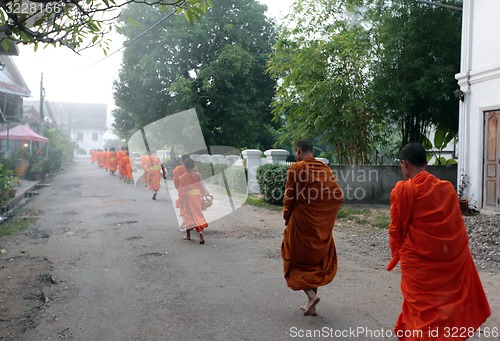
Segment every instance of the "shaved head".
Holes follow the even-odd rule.
[[[421,144],[417,143],[410,143],[405,146],[402,149],[399,156],[400,160],[405,160],[414,166],[419,167],[424,167],[427,162],[426,152],[424,148]]]
[[[299,140],[295,143],[294,147],[305,153],[306,152],[314,152],[313,145],[309,141],[303,140]]]

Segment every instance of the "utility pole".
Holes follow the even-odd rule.
[[[40,109],[39,107],[40,118],[41,122],[39,131],[40,135],[44,136],[45,121],[44,118],[44,102],[45,90],[43,86],[43,73],[41,73],[40,88]]]

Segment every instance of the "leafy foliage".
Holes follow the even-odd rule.
[[[114,129],[120,137],[127,139],[137,130],[168,115],[195,107],[207,145],[229,145],[238,147],[269,148],[273,141],[273,127],[270,105],[273,94],[274,80],[265,74],[266,62],[274,38],[274,26],[264,15],[265,7],[254,0],[220,0],[215,7],[205,14],[197,25],[192,26],[177,17],[168,18],[133,44],[129,45],[124,51],[123,66],[118,80],[115,84],[115,102],[118,108],[113,112],[115,118]],[[137,22],[137,26],[122,20],[122,31],[128,41],[164,16],[159,10],[153,7],[130,6],[126,14]]]
[[[458,106],[452,92],[456,89],[455,73],[459,70],[461,13],[447,8],[432,6],[413,0],[296,0],[287,23],[279,28],[279,38],[274,47],[269,68],[270,74],[279,80],[273,105],[274,120],[282,125],[280,143],[288,142],[302,138],[311,139],[334,158],[335,162],[347,164],[361,164],[373,162],[379,150],[393,149],[394,135],[400,135],[397,149],[409,142],[422,142],[429,125],[441,125],[453,134],[458,130]],[[461,6],[461,0],[446,2]]]
[[[162,11],[184,12],[185,18],[192,24],[202,16],[212,4],[212,0],[127,0],[123,1],[109,0],[86,1],[70,0],[61,0],[28,2],[24,0],[8,0],[0,2],[0,40],[4,49],[8,50],[13,43],[34,44],[36,50],[39,43],[65,46],[75,51],[79,51],[92,46],[101,46],[106,53],[108,42],[105,37],[115,26],[115,19],[121,17],[123,7],[133,3],[155,7]]]
[[[454,75],[459,70],[461,31],[461,12],[450,10],[446,8],[430,6],[413,0],[395,0],[393,1],[375,1],[377,8],[370,13],[375,26],[378,59],[373,68],[374,74],[373,87],[377,108],[385,113],[390,121],[398,123],[401,134],[401,145],[411,142],[422,143],[426,132],[430,125],[442,126],[452,134],[458,132],[458,105],[453,93],[457,86]],[[447,1],[460,6],[462,1]]]
[[[436,158],[435,165],[444,165],[448,166],[450,165],[457,164],[457,161],[453,159],[447,159],[441,155],[443,151],[452,140],[456,138],[456,133],[448,131],[444,128],[440,126],[435,129],[434,139],[433,143],[425,136],[422,144],[427,151],[430,152],[427,157],[429,161],[433,156]]]
[[[266,164],[261,166],[257,170],[257,180],[260,188],[260,192],[264,195],[264,201],[270,204],[277,205],[283,205],[283,201],[286,182],[289,165]]]
[[[380,137],[381,127],[376,124],[378,117],[370,104],[371,97],[369,84],[370,78],[369,67],[374,57],[370,33],[357,19],[357,14],[349,2],[338,0],[334,1],[322,0],[309,1],[297,0],[288,20],[295,24],[280,27],[280,34],[271,57],[269,71],[272,76],[282,80],[277,87],[275,100],[273,103],[275,120],[283,123],[281,141],[314,137],[317,143],[330,144],[330,154],[336,158],[339,163],[363,164],[368,162],[372,144]]]

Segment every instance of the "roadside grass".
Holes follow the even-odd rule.
[[[364,225],[369,225],[370,227],[383,228],[387,228],[390,222],[390,218],[389,213],[382,210],[374,209],[363,208],[359,208],[351,207],[343,205],[339,210],[338,214],[337,219],[341,221],[353,222],[357,224]]]
[[[390,222],[390,217],[388,211],[370,208],[359,208],[350,206],[342,205],[339,210],[337,217],[337,220],[345,222],[353,222],[360,225],[367,225],[371,227],[379,228],[383,229],[387,228]],[[246,205],[264,208],[275,211],[282,211],[283,207],[278,205],[272,205],[264,202],[263,198],[261,196],[249,195],[245,204]]]
[[[33,213],[33,211],[25,208],[21,208],[12,215],[12,216],[0,223],[0,238],[3,237],[17,234],[26,230],[36,223],[37,219],[36,216],[30,216],[30,213]]]
[[[258,207],[265,208],[274,211],[282,211],[283,207],[278,205],[274,205],[264,202],[263,198],[259,196],[249,194],[246,203],[245,201],[245,205],[253,206]]]

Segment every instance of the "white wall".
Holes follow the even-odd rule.
[[[462,40],[461,71],[456,76],[461,90],[465,92],[464,102],[460,102],[459,135],[459,141],[458,150],[459,158],[458,179],[456,183],[460,184],[460,175],[463,171],[470,177],[470,184],[466,191],[467,197],[473,206],[482,208],[483,182],[484,128],[484,111],[500,110],[500,24],[500,0],[464,0]]]
[[[72,133],[72,140],[78,144],[78,149],[85,149],[88,155],[91,149],[102,149],[104,144],[103,132],[96,130],[85,130],[79,129],[81,130],[74,130]],[[78,134],[79,132],[83,134],[83,139],[78,141]],[[98,138],[95,142],[93,139],[93,134],[97,132]]]

